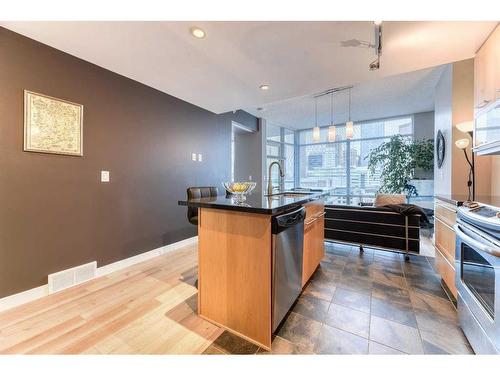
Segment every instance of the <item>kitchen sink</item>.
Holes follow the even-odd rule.
[[[314,194],[314,192],[280,192],[282,193],[271,194],[273,195],[268,195],[268,197],[275,198],[282,198],[280,197],[289,198],[299,198],[308,196]]]

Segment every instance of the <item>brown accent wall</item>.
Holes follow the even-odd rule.
[[[185,197],[185,187],[199,185],[218,185],[230,175],[230,121],[222,121],[215,114],[0,27],[0,298],[47,283],[47,274],[95,260],[101,266],[174,242],[196,235],[196,228],[186,221],[186,208],[177,205],[177,200]],[[24,88],[84,105],[83,157],[76,157],[23,152],[23,92]],[[110,170],[111,183],[100,183],[100,170]],[[203,162],[191,162],[191,152],[203,153]]]

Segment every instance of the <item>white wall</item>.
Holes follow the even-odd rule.
[[[444,161],[440,169],[438,168],[436,156],[434,162],[434,193],[444,195],[451,194],[451,176],[452,162],[451,158],[452,152],[452,91],[452,66],[448,65],[443,72],[441,77],[436,86],[435,91],[435,107],[434,116],[435,114],[434,138],[435,140],[439,129],[443,133],[445,140],[445,154]]]

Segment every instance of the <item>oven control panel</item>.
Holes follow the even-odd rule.
[[[474,208],[469,211],[475,214],[486,218],[490,218],[499,217],[500,212],[498,211],[485,206],[479,206],[478,208]]]
[[[476,202],[467,202],[457,209],[466,217],[477,225],[481,226],[482,224],[486,225],[491,229],[500,232],[500,207],[492,206]]]

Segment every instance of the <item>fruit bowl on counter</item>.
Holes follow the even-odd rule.
[[[227,192],[232,194],[237,202],[242,202],[246,200],[246,195],[253,191],[256,186],[256,182],[224,182],[222,183]]]

